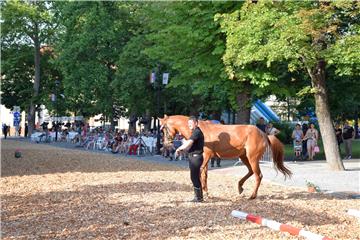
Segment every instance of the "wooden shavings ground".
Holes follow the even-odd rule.
[[[360,239],[359,220],[346,214],[347,209],[359,209],[359,200],[335,198],[331,196],[317,193],[313,194],[294,188],[284,187],[263,182],[260,187],[258,198],[254,200],[246,200],[251,194],[254,182],[252,178],[244,185],[245,191],[240,197],[237,192],[238,177],[209,173],[209,196],[204,203],[198,204],[186,202],[193,197],[188,169],[170,165],[164,165],[143,161],[123,158],[123,156],[57,148],[47,145],[33,144],[17,141],[7,140],[2,142],[1,163],[1,221],[2,239],[219,239],[304,239],[301,237],[274,231],[256,224],[233,218],[230,214],[232,210],[238,210],[253,214],[308,230],[318,234],[336,239]],[[21,149],[22,158],[14,158],[15,149]]]

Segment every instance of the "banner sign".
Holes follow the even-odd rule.
[[[151,72],[150,77],[150,83],[154,83],[156,79],[156,76],[154,72]]]
[[[162,83],[165,85],[169,84],[168,83],[169,77],[169,73],[163,73],[163,79]]]
[[[21,117],[20,108],[19,106],[14,106],[13,109],[13,126],[19,126],[21,121]]]

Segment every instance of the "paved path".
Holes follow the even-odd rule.
[[[352,195],[360,195],[360,159],[354,159],[352,160],[344,160],[346,171],[333,171],[329,169],[327,163],[324,161],[298,162],[286,162],[286,166],[293,172],[292,178],[285,180],[283,175],[275,170],[272,163],[261,163],[261,169],[264,176],[263,180],[277,183],[282,185],[300,187],[306,188],[306,181],[312,182],[319,187],[321,191],[332,193],[348,193]],[[245,166],[239,166],[235,167],[231,167],[213,170],[214,172],[218,173],[234,175],[240,178],[246,174],[247,170]]]
[[[291,179],[284,180],[284,176],[279,172],[277,173],[273,166],[272,162],[261,162],[261,169],[264,177],[262,181],[268,181],[287,186],[306,188],[306,180],[315,184],[324,192],[335,194],[346,194],[352,197],[360,198],[360,159],[354,159],[350,160],[344,160],[344,165],[347,171],[331,171],[325,161],[318,161],[286,162],[286,166],[294,173]],[[247,173],[247,168],[241,164],[235,164],[238,162],[234,160],[224,160],[221,162],[222,168],[213,168],[209,167],[210,173],[225,174],[239,176],[239,179]],[[187,167],[188,165],[187,161],[171,161],[158,155],[149,156],[140,157],[134,156],[126,156],[127,157],[145,161],[150,161],[165,164],[172,164]],[[73,144],[60,142],[54,143],[55,142],[49,144],[56,147],[68,148],[88,151],[101,152],[94,150],[86,150],[83,148],[77,147]],[[30,141],[23,138],[17,140],[26,141]],[[101,151],[105,154],[112,154],[112,153]],[[124,155],[116,154],[120,157],[126,157]]]

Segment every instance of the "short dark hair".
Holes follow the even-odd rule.
[[[189,117],[189,121],[192,120],[190,121],[198,122],[198,120],[196,116],[193,115]]]

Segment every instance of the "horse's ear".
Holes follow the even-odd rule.
[[[164,119],[170,118],[168,116],[168,115],[164,114]]]

